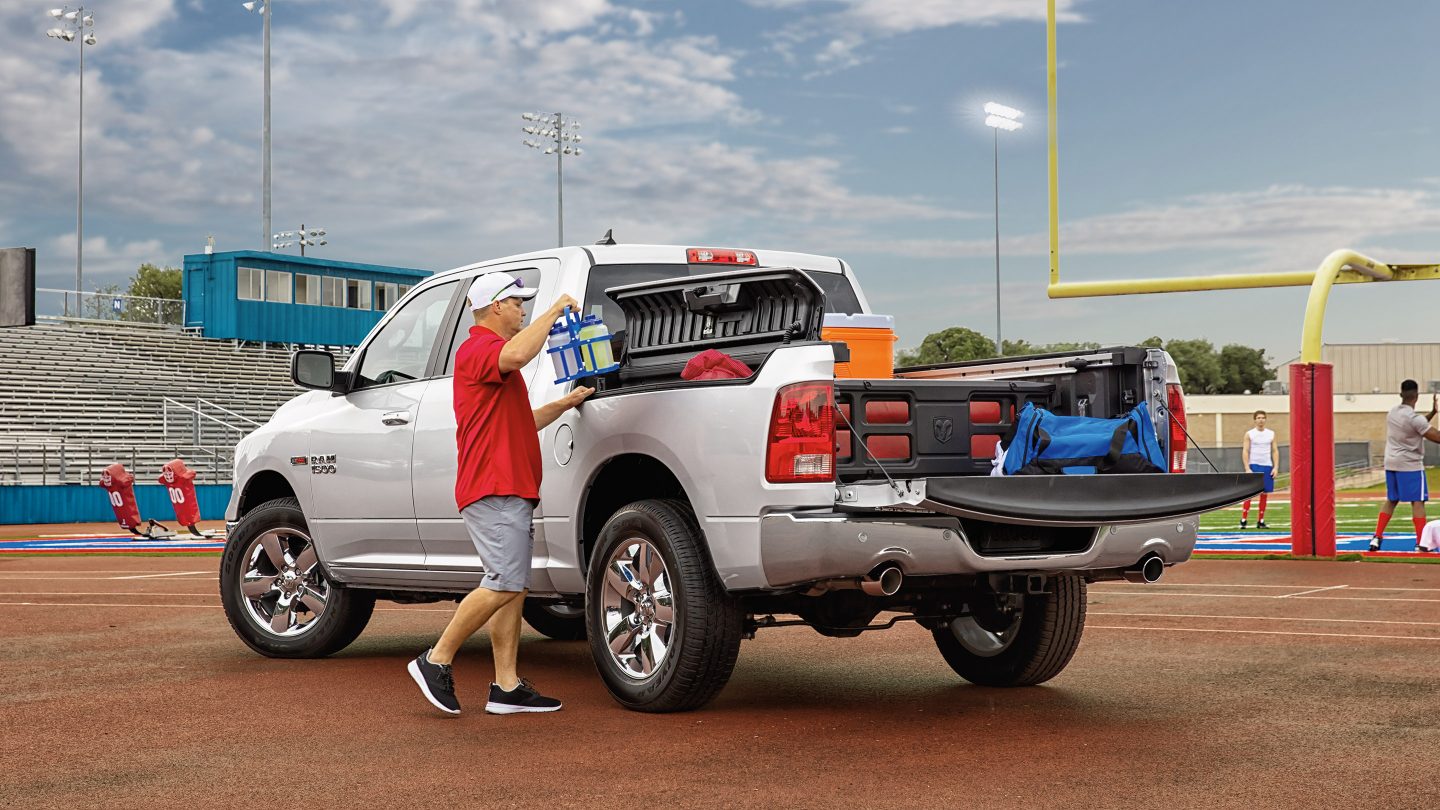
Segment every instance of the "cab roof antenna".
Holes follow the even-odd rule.
[[[594,244],[598,245],[615,245],[617,243],[613,236],[613,229],[607,229],[607,230],[603,237]]]

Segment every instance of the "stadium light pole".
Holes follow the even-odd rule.
[[[273,250],[279,250],[298,245],[300,249],[300,255],[304,258],[306,246],[313,247],[328,245],[328,241],[323,238],[327,232],[322,228],[307,229],[303,222],[298,230],[280,232],[273,235],[274,241],[271,246]]]
[[[87,28],[93,29],[93,14],[87,14],[83,6],[74,10],[64,7],[49,10],[48,15],[60,24],[46,31],[48,37],[68,42],[79,40],[79,109],[77,167],[77,224],[76,277],[77,309],[82,289],[83,255],[83,100],[84,53],[87,45],[95,45],[97,41],[93,30],[87,32]]]
[[[1023,125],[1019,120],[1024,114],[1019,110],[993,102],[987,102],[982,109],[986,112],[985,125],[992,128],[994,136],[994,175],[995,253],[996,309],[996,346],[997,356],[1004,356],[1001,326],[1001,285],[1000,262],[999,209],[998,138],[999,131],[1018,131]]]
[[[271,235],[271,86],[270,53],[271,6],[274,0],[252,0],[241,5],[248,11],[259,13],[263,19],[263,99],[262,156],[262,246],[270,243]]]
[[[528,138],[522,142],[525,146],[542,151],[546,155],[555,154],[557,161],[557,211],[558,245],[564,247],[563,230],[563,156],[580,156],[584,152],[578,145],[583,138],[576,131],[582,124],[572,119],[565,118],[562,113],[527,113],[522,114],[522,119],[530,123],[521,130],[528,135],[534,136],[535,140]]]

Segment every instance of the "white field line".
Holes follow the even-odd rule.
[[[1110,612],[1087,611],[1087,616],[1109,616],[1212,619],[1233,620],[1298,622],[1370,624],[1383,624],[1413,626],[1440,627],[1440,622],[1420,622],[1383,620],[1283,617],[1273,617],[1193,614],[1111,612]]]
[[[112,581],[112,579],[140,579],[140,577],[6,577],[6,575],[0,575],[0,579],[12,579],[17,582],[73,581],[77,582],[92,581],[92,579],[102,579],[102,581]],[[204,571],[186,571],[179,574],[167,574],[166,577],[192,577],[198,579],[218,579],[217,575]],[[144,577],[154,577],[148,574]],[[204,577],[200,577],[203,573]]]
[[[1220,583],[1177,583],[1165,582],[1155,585],[1151,585],[1148,589],[1156,589],[1186,587],[1261,588],[1283,589],[1304,588],[1311,587],[1319,588],[1323,586],[1302,584],[1282,585]],[[1343,587],[1353,591],[1422,592],[1440,592],[1440,588],[1414,588],[1338,585],[1324,587]],[[1103,589],[1107,591],[1127,591],[1135,589],[1133,584],[1111,582],[1092,585],[1090,590]]]
[[[1139,591],[1108,590],[1104,592],[1106,596],[1140,596],[1198,598],[1233,598],[1272,599],[1291,598],[1286,595],[1194,593],[1184,593],[1151,591],[1147,592]],[[1377,602],[1401,602],[1424,603],[1440,602],[1440,599],[1419,599],[1376,597],[1303,596],[1297,598],[1302,601],[1311,600]]]
[[[116,607],[139,608],[162,608],[169,609],[182,608],[223,609],[222,605],[187,605],[165,604],[119,603],[85,602],[80,603],[58,602],[16,602],[0,601],[0,606],[62,607]],[[376,608],[376,612],[440,612],[453,613],[455,608],[411,608]]]
[[[195,571],[149,574],[124,576],[108,577],[112,580],[128,580],[184,576],[191,576],[201,574],[209,574],[209,571]]]
[[[1285,631],[1195,628],[1136,627],[1130,626],[1109,626],[1096,625],[1085,628],[1099,630],[1126,630],[1150,632],[1186,632],[1232,634],[1326,637],[1364,639],[1379,639],[1417,641],[1440,642],[1440,636],[1430,637],[1366,634],[1355,634]]]
[[[1280,595],[1276,597],[1283,599],[1303,596],[1310,594],[1347,588],[1347,585],[1334,585],[1336,586],[1321,587],[1295,593]]]

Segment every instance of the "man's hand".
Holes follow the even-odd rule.
[[[561,398],[558,403],[562,405],[564,410],[576,407],[585,399],[595,392],[594,388],[579,386]]]
[[[552,305],[549,310],[549,321],[552,323],[557,320],[567,307],[578,313],[580,309],[579,303],[574,298],[567,294],[562,294]]]

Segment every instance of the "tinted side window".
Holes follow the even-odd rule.
[[[457,282],[448,282],[431,287],[406,303],[369,343],[360,364],[357,388],[423,378],[433,344],[443,323],[447,307],[457,287]]]
[[[473,316],[466,305],[460,314],[453,333],[450,337],[450,346],[447,356],[444,374],[449,375],[453,374],[454,357],[460,346],[469,335],[469,331],[474,325]],[[541,279],[541,271],[536,268],[525,268],[523,269],[506,269],[502,271],[521,280],[525,287],[538,289]],[[525,324],[529,325],[536,301],[536,296],[523,301],[523,307],[526,314]],[[467,290],[478,274],[464,279],[462,283]]]

